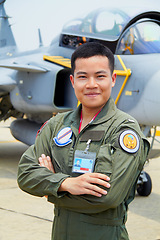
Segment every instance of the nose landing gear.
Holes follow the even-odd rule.
[[[137,182],[137,191],[140,196],[149,196],[151,194],[152,188],[152,182],[150,177],[149,174],[144,171],[142,171]]]

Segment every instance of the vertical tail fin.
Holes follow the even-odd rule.
[[[12,32],[11,27],[8,20],[9,17],[6,14],[4,7],[4,4],[5,0],[0,0],[0,57],[2,56],[6,56],[6,55],[8,51],[8,55],[11,51],[13,53],[16,49],[16,43]]]

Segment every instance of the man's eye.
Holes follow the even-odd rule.
[[[78,76],[79,79],[86,79],[86,76],[85,76],[81,75],[83,76]]]
[[[99,75],[96,77],[101,78],[105,78],[107,76],[103,75]]]

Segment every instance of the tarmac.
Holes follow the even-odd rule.
[[[1,122],[0,125],[0,240],[49,240],[51,235],[53,215],[53,210],[54,206],[52,204],[48,203],[45,197],[41,198],[32,196],[21,191],[18,187],[16,179],[17,175],[17,168],[20,157],[28,147],[28,146],[17,141],[11,136],[9,127],[12,120],[8,120],[5,122]],[[151,160],[146,165],[144,170],[149,174],[152,180],[152,193],[147,197],[136,195],[135,199],[129,206],[127,226],[130,238],[130,240],[160,240],[160,157]],[[156,142],[155,143],[153,148],[160,149],[160,143]]]

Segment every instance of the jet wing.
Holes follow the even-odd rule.
[[[42,73],[44,73],[48,71],[47,69],[40,67],[32,65],[14,64],[0,64],[0,67],[4,68],[8,68],[14,70],[29,72]]]

